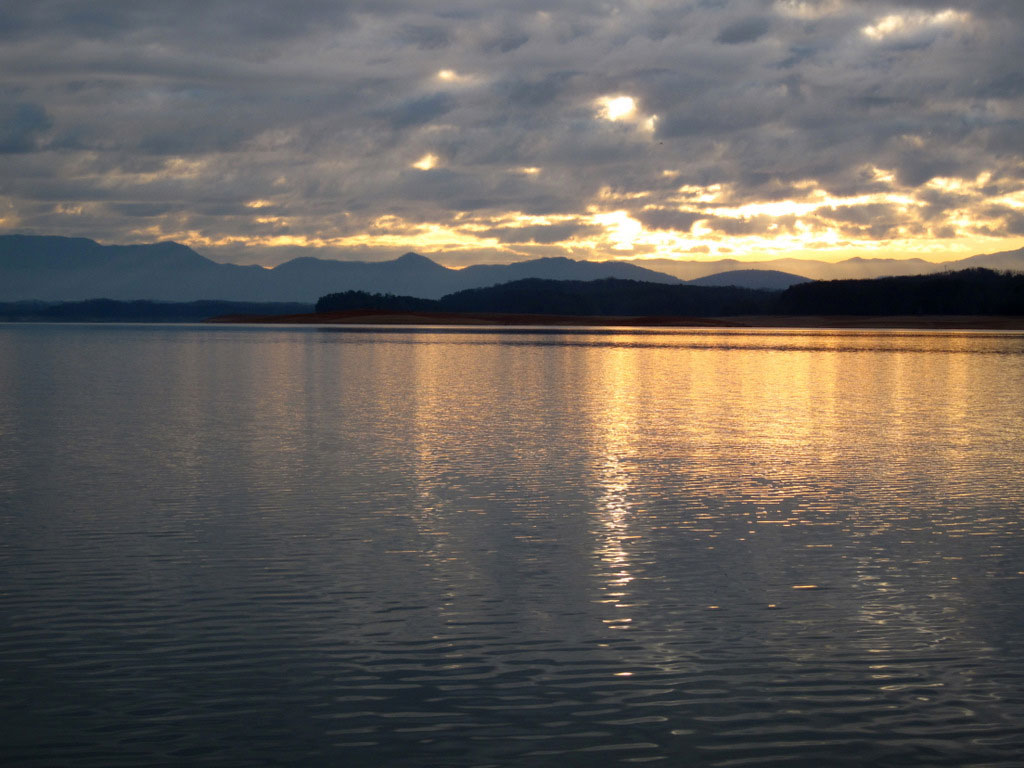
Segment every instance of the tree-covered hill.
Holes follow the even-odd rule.
[[[706,287],[686,285],[666,285],[630,280],[608,279],[583,282],[528,279],[486,288],[463,291],[443,297],[440,302],[444,311],[613,316],[713,316],[765,313],[770,310],[775,296],[774,292],[731,287]]]
[[[913,276],[879,278],[871,280],[838,280],[807,283],[792,286],[778,297],[778,311],[783,314],[810,315],[1024,315],[1024,274],[1001,272],[980,268],[974,268],[955,272]]]
[[[702,317],[758,315],[1024,315],[1024,274],[999,272],[978,268],[955,272],[905,277],[809,282],[791,286],[782,292],[728,287],[660,284],[611,278],[591,281],[525,279],[490,287],[460,291],[436,300],[352,291],[326,295],[317,302],[317,312],[368,309],[398,311],[421,311],[586,316],[663,316]]]
[[[664,284],[609,278],[593,281],[577,281],[525,279],[490,287],[459,291],[434,301],[399,296],[351,291],[324,296],[316,303],[317,312],[332,312],[365,309],[400,311],[424,311],[588,316],[709,316],[764,313],[771,308],[775,296],[773,292],[730,287],[706,287]]]

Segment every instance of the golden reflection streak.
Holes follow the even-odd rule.
[[[414,461],[412,471],[417,501],[415,509],[410,511],[424,540],[423,553],[441,568],[447,559],[443,539],[451,533],[444,524],[446,507],[448,501],[443,478],[452,458],[449,453],[454,435],[446,423],[449,409],[445,400],[452,392],[439,377],[446,370],[444,345],[428,343],[411,343],[401,352],[409,357],[413,374],[407,385],[409,390],[400,407],[411,411],[402,421],[410,426],[409,441],[413,448]]]
[[[599,576],[603,581],[601,602],[617,609],[613,618],[603,620],[610,629],[626,628],[632,619],[625,611],[630,607],[629,584],[636,578],[628,542],[637,537],[631,534],[632,517],[635,511],[630,497],[636,470],[635,459],[641,451],[638,420],[639,414],[636,352],[628,349],[616,348],[599,350],[599,369],[590,373],[591,383],[589,387],[593,460],[593,470],[598,488],[596,503],[598,530],[594,553],[601,566]]]

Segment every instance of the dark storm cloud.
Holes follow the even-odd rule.
[[[1024,214],[1014,211],[1007,215],[1007,223],[1006,230],[1008,234],[1019,235],[1024,235]]]
[[[351,23],[353,14],[371,8],[384,14],[400,5],[386,0],[379,2],[352,0],[303,0],[301,7],[289,7],[276,0],[177,0],[170,2],[155,0],[105,0],[101,3],[82,3],[71,0],[33,0],[33,2],[11,2],[0,5],[0,29],[9,40],[37,36],[44,32],[63,39],[98,40],[122,43],[127,36],[142,41],[173,41],[176,46],[201,48],[205,42],[216,39],[224,46],[249,48],[267,41],[306,37],[324,28],[344,28]]]
[[[381,112],[382,116],[386,117],[395,128],[407,128],[429,123],[450,112],[455,108],[456,100],[448,93],[436,93],[406,101],[396,106]]]
[[[816,216],[839,224],[839,231],[848,237],[866,236],[875,239],[885,238],[898,231],[907,221],[906,215],[896,206],[884,204],[869,204],[857,206],[840,206],[833,209],[822,208],[815,212]]]
[[[43,135],[52,126],[52,121],[44,108],[37,104],[22,102],[8,102],[0,101],[0,153],[27,152],[37,148]]]
[[[598,228],[573,223],[568,224],[544,225],[521,227],[506,227],[491,229],[481,233],[487,237],[493,237],[504,243],[526,243],[549,244],[559,242],[574,237],[579,237],[597,233]]]
[[[723,28],[716,38],[717,42],[728,44],[736,44],[756,41],[767,33],[771,27],[771,20],[765,17],[751,17],[738,20],[729,24]]]
[[[1024,235],[1024,211],[1015,209],[1002,205],[985,206],[984,212],[991,220],[988,226],[991,230],[1010,235]]]
[[[841,206],[834,208],[820,208],[815,212],[817,216],[839,222],[864,225],[883,219],[894,220],[898,218],[898,214],[891,205],[879,204],[871,204],[858,206]]]
[[[717,232],[729,235],[762,235],[771,232],[775,229],[791,230],[795,222],[795,217],[791,216],[781,217],[774,217],[762,215],[748,218],[711,217],[705,220],[706,225]]]
[[[430,50],[442,48],[448,46],[452,40],[452,35],[446,25],[437,24],[432,26],[418,25],[409,25],[403,27],[399,36],[400,40],[414,45],[422,49]]]
[[[668,209],[650,209],[633,213],[634,217],[650,229],[683,232],[689,232],[695,222],[705,217],[705,214]]]
[[[508,30],[483,40],[480,45],[481,52],[488,54],[501,54],[508,53],[517,49],[524,45],[529,39],[528,35],[520,31],[512,30]]]
[[[502,241],[552,246],[573,235],[590,234],[589,215],[625,209],[650,230],[688,234],[697,219],[712,217],[715,232],[753,235],[792,230],[791,221],[770,216],[715,216],[677,194],[678,187],[717,188],[723,205],[799,199],[813,189],[841,199],[890,193],[917,196],[919,206],[897,210],[877,201],[817,210],[813,222],[870,237],[890,237],[910,215],[936,233],[986,198],[1019,194],[1024,183],[1023,3],[1013,0],[696,0],[482,4],[475,0],[315,0],[291,5],[277,0],[185,0],[181,2],[42,0],[0,4],[0,191],[6,230],[78,232],[122,240],[188,235],[198,242],[220,243],[268,232],[327,240],[369,233],[382,215],[457,229],[461,216],[577,216],[572,224],[481,227]],[[926,185],[951,177],[975,185],[968,192],[942,194]],[[1008,235],[1018,226],[1009,214],[995,220]],[[614,114],[601,99],[629,97]],[[429,155],[437,167],[416,170]]]
[[[157,216],[165,214],[175,210],[181,210],[181,206],[175,206],[170,204],[158,203],[114,203],[109,206],[112,211],[130,217],[146,217]]]

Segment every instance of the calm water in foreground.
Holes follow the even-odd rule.
[[[806,765],[1020,766],[1024,751],[1024,342],[1022,334],[793,331],[484,331],[213,327],[0,325],[0,762],[10,766],[263,765],[414,766],[597,766],[652,761],[681,766]]]

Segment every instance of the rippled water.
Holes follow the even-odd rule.
[[[595,766],[660,760],[667,765],[1019,765],[1024,749],[1024,335],[981,333],[489,330],[0,325],[0,759],[7,765]]]

